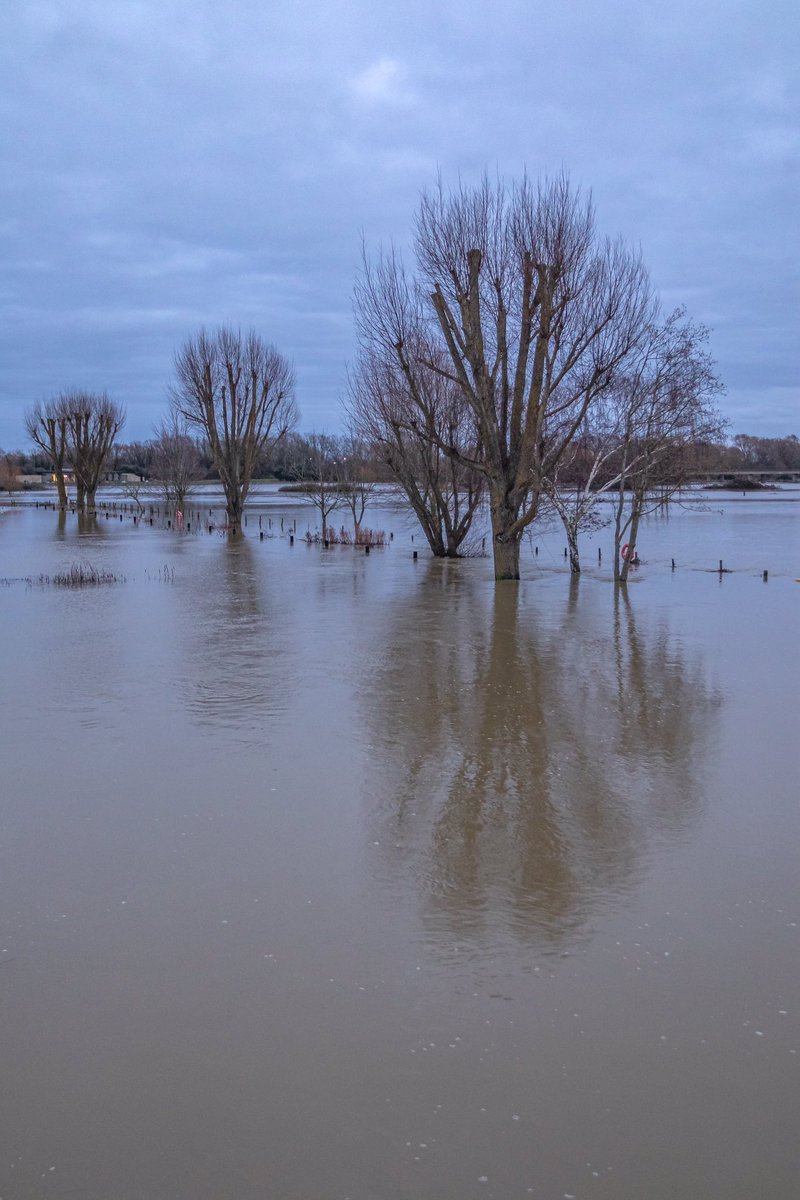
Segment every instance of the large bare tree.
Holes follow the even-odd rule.
[[[78,509],[94,510],[96,491],[106,467],[114,441],[125,420],[124,409],[105,394],[75,390],[61,394],[59,402],[66,416],[68,447],[75,476]]]
[[[562,175],[536,185],[526,178],[508,189],[485,179],[476,187],[439,188],[423,196],[416,220],[416,284],[424,296],[430,342],[434,338],[441,357],[420,360],[458,388],[473,417],[481,456],[477,462],[440,436],[440,448],[467,468],[483,472],[489,494],[496,579],[518,579],[520,541],[525,528],[535,519],[545,482],[574,437],[592,403],[603,393],[636,347],[653,312],[650,284],[639,258],[619,241],[602,240],[596,233],[592,203]],[[375,291],[372,324],[382,330],[410,384],[425,345],[408,344],[396,316],[403,285],[391,281]]]
[[[296,423],[298,414],[294,396],[294,371],[288,360],[272,345],[266,342],[253,330],[244,335],[240,331],[224,326],[211,333],[202,330],[182,346],[175,358],[176,382],[171,392],[176,411],[192,426],[199,429],[207,442],[225,494],[228,524],[235,530],[239,528],[255,465],[266,446],[281,440]]]
[[[68,451],[68,434],[66,410],[64,403],[64,396],[60,396],[34,405],[25,414],[25,428],[30,439],[45,455],[50,461],[57,489],[59,507],[66,510],[68,502],[65,477]]]

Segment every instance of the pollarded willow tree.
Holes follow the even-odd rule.
[[[437,434],[438,446],[456,461],[483,474],[489,498],[496,579],[518,579],[520,542],[525,528],[535,519],[546,481],[569,446],[594,401],[605,392],[637,346],[652,316],[654,303],[648,277],[640,259],[621,242],[598,237],[592,203],[564,175],[535,184],[527,178],[509,188],[485,179],[476,187],[439,188],[423,196],[415,222],[416,290],[423,298],[427,337],[440,351],[435,358],[406,341],[395,311],[396,286],[392,283],[370,297],[374,310],[359,312],[360,324],[373,323],[410,384],[421,367],[440,373],[459,389],[472,415],[480,456],[477,462]]]
[[[96,393],[75,389],[61,392],[56,397],[32,407],[25,415],[26,429],[30,438],[50,458],[57,486],[60,508],[67,506],[65,474],[67,463],[71,464],[75,476],[77,509],[95,509],[95,492],[102,479],[116,438],[125,421],[125,410],[105,393]]]
[[[125,413],[122,407],[110,399],[106,393],[100,394],[78,391],[61,394],[67,421],[69,454],[71,454],[76,483],[78,509],[95,509],[95,492],[102,479],[114,441],[125,420]]]
[[[65,477],[68,450],[67,419],[62,396],[36,404],[25,413],[25,428],[30,439],[47,457],[50,461],[57,489],[59,508],[67,509],[68,500]]]
[[[253,330],[245,334],[224,325],[212,334],[202,330],[182,346],[175,358],[176,381],[171,392],[174,409],[193,427],[199,429],[207,442],[225,494],[228,523],[234,532],[239,529],[256,462],[267,447],[280,441],[296,424],[298,415],[294,394],[294,371],[288,360],[272,345],[266,342]]]

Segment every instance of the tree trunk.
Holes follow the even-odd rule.
[[[627,583],[631,559],[634,554],[641,514],[642,502],[638,496],[634,496],[633,501],[633,508],[630,522],[629,537],[629,550],[627,558],[624,561],[620,573],[619,581],[623,583]]]
[[[68,500],[63,469],[56,468],[54,471],[58,497],[58,505],[60,509],[66,509],[68,505]]]
[[[519,538],[513,538],[506,540],[499,540],[496,535],[493,540],[493,549],[495,581],[508,580],[518,580],[520,576],[519,562],[520,558],[520,547]]]
[[[86,496],[86,504],[88,512],[94,512],[96,508],[95,496],[97,492],[93,489],[87,491]]]
[[[76,481],[76,508],[80,511],[84,511],[86,499],[85,487],[81,482]]]
[[[234,484],[224,484],[224,488],[226,497],[226,510],[227,522],[235,531],[241,526],[243,505],[240,489]]]
[[[615,501],[614,548],[614,582],[621,582],[621,552],[622,540],[627,524],[624,520],[625,499],[624,480],[624,471],[621,476]]]
[[[519,566],[520,554],[520,534],[508,534],[516,519],[516,515],[504,496],[492,498],[491,511],[495,580],[517,580],[520,576]]]
[[[569,526],[565,526],[568,542],[570,570],[573,575],[577,575],[581,573],[577,536],[577,531]]]

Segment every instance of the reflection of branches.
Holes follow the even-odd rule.
[[[486,607],[481,593],[442,578],[443,597],[426,590],[418,610],[405,608],[397,624],[392,662],[371,696],[398,780],[391,811],[382,817],[392,826],[391,841],[410,857],[423,886],[428,913],[462,934],[504,914],[523,938],[559,939],[580,926],[602,898],[629,886],[651,837],[662,830],[678,831],[693,819],[697,808],[697,749],[707,730],[712,701],[698,668],[694,670],[678,655],[666,631],[641,637],[629,604],[617,601],[612,630],[600,626],[574,586],[562,615],[537,629],[533,612],[520,608],[518,589],[499,590]]]

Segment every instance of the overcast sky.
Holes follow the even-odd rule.
[[[508,178],[568,168],[574,181],[593,189],[600,227],[639,245],[667,306],[682,303],[713,330],[711,345],[728,391],[723,403],[733,433],[800,434],[798,114],[798,0],[463,0],[302,0],[2,0],[0,10],[0,446],[22,446],[24,407],[70,385],[108,391],[129,410],[125,439],[148,437],[163,411],[175,347],[202,324],[253,325],[296,363],[302,429],[338,430],[345,369],[353,350],[350,298],[361,240],[406,242],[420,191],[441,171],[446,182],[496,171]]]

